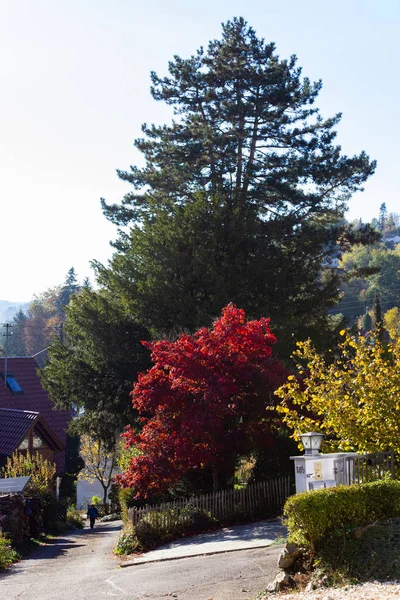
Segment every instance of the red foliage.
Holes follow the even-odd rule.
[[[269,444],[270,418],[265,408],[274,402],[273,392],[284,380],[286,375],[280,363],[272,357],[272,346],[276,340],[269,327],[269,318],[245,322],[245,312],[231,304],[224,308],[220,318],[215,321],[212,329],[202,328],[193,336],[183,334],[175,341],[142,342],[151,349],[154,366],[147,372],[140,375],[132,393],[133,405],[140,413],[144,427],[139,435],[129,428],[124,435],[128,446],[137,446],[141,455],[132,458],[128,469],[120,478],[121,485],[137,489],[137,497],[146,498],[164,490],[190,470],[213,467],[224,473],[228,465],[232,466],[236,457],[258,447]]]

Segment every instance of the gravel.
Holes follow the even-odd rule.
[[[399,581],[381,583],[379,582],[370,582],[352,586],[348,585],[341,588],[327,588],[311,591],[313,592],[304,592],[284,594],[280,594],[275,596],[277,600],[339,600],[343,599],[366,600],[382,600],[400,598],[400,583]],[[273,594],[264,597],[265,599],[274,598]]]

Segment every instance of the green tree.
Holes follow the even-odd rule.
[[[149,364],[148,350],[143,347],[141,340],[148,339],[148,332],[126,313],[114,299],[102,292],[85,290],[73,297],[66,311],[67,317],[65,325],[65,344],[59,339],[55,339],[49,350],[49,361],[41,372],[42,382],[54,402],[62,408],[74,408],[78,417],[72,421],[74,431],[81,433],[90,433],[95,430],[99,438],[113,446],[116,432],[121,432],[125,425],[136,423],[136,413],[133,409],[130,400],[130,392],[139,372],[146,369]]]
[[[371,330],[373,325],[373,324],[371,316],[367,310],[364,315],[361,318],[359,324],[361,330],[367,332]]]
[[[382,330],[383,326],[383,319],[382,312],[379,295],[376,293],[374,298],[373,315],[373,321],[375,330],[379,330],[378,331]]]
[[[65,316],[64,315],[65,307],[69,304],[71,297],[79,291],[81,287],[78,283],[74,267],[72,267],[68,272],[63,285],[61,287],[56,301],[56,305],[61,317]]]
[[[25,326],[28,318],[26,313],[21,308],[14,317],[11,323],[12,326],[11,331],[11,335],[8,341],[8,356],[26,356],[27,352],[25,340]]]
[[[356,246],[343,256],[339,265],[340,270],[346,274],[347,281],[341,285],[342,299],[337,308],[353,323],[366,309],[373,306],[374,298],[378,293],[383,312],[400,304],[400,246],[392,249],[382,243],[369,246]]]
[[[387,216],[387,212],[386,203],[382,203],[379,210],[379,217],[378,221],[379,225],[380,232],[384,232],[386,226]]]
[[[144,168],[133,166],[129,172],[119,171],[119,177],[133,186],[119,206],[102,203],[106,217],[121,228],[114,257],[109,268],[95,264],[100,283],[117,295],[149,327],[158,332],[167,332],[174,328],[191,330],[209,323],[229,301],[243,306],[252,317],[269,314],[277,328],[281,342],[286,342],[281,330],[302,335],[313,326],[315,334],[328,328],[326,309],[338,300],[338,273],[332,266],[332,257],[340,256],[339,240],[346,243],[355,234],[341,220],[349,195],[360,188],[376,167],[364,152],[348,158],[334,142],[340,113],[324,121],[315,105],[322,84],[302,77],[294,55],[288,60],[280,60],[273,43],[266,44],[241,17],[223,25],[222,37],[186,60],[176,56],[169,64],[169,76],[164,78],[151,73],[153,98],[173,106],[176,118],[169,126],[143,125],[144,137],[134,143],[145,159]]]

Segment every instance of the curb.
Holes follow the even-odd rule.
[[[163,562],[182,559],[191,558],[202,556],[209,556],[218,554],[236,552],[248,550],[271,548],[271,547],[279,549],[285,545],[283,544],[276,544],[272,542],[261,546],[260,545],[245,547],[247,548],[234,548],[222,550],[211,550],[207,552],[198,552],[200,553],[166,557],[143,559],[139,558],[136,560],[120,563],[119,567],[124,568],[134,566],[159,562]]]

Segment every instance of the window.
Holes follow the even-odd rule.
[[[35,430],[35,429],[30,431],[19,445],[18,450],[23,451],[27,450],[30,452],[47,449],[49,446]]]
[[[40,436],[34,431],[32,441],[33,441],[32,446],[34,450],[45,449],[43,448],[48,448],[48,446]]]
[[[18,394],[23,393],[23,390],[18,382],[12,373],[7,373],[6,380],[7,385],[10,390],[13,392],[11,393]],[[4,381],[5,377],[4,373],[1,374]]]
[[[29,436],[30,435],[26,436],[19,446],[18,449],[19,450],[28,450],[29,448]]]

